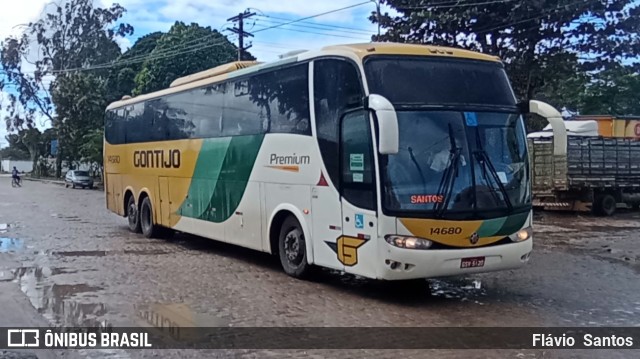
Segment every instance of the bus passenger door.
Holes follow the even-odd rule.
[[[377,226],[375,172],[374,154],[371,128],[370,115],[365,110],[357,110],[344,115],[340,124],[340,165],[342,204],[342,224],[343,234],[337,244],[337,252],[339,260],[345,265],[345,272],[375,277],[376,273],[377,247]]]
[[[160,223],[164,226],[170,227],[170,210],[169,187],[169,182],[167,177],[159,177],[159,191],[160,213]]]
[[[321,172],[320,177],[317,185],[311,188],[312,237],[314,260],[315,264],[326,267],[339,270],[344,270],[344,265],[338,260],[337,253],[337,242],[342,234],[342,228],[340,196],[336,188],[329,186],[325,173]]]
[[[105,173],[104,177],[105,179],[104,181],[106,185],[106,196],[107,208],[113,212],[117,212],[118,209],[116,204],[115,197],[113,181],[113,177],[115,177],[115,175],[110,175],[112,174]]]

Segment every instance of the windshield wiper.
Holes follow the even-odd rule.
[[[456,179],[458,175],[458,167],[462,149],[456,145],[452,127],[450,123],[448,126],[449,130],[449,135],[451,146],[449,157],[449,162],[447,168],[446,168],[440,183],[437,194],[439,195],[445,191],[444,197],[442,202],[437,202],[435,209],[436,217],[441,218],[445,213],[447,209]]]
[[[412,161],[415,165],[422,180],[423,188],[424,194],[425,192],[426,195],[427,191],[426,179],[422,170],[413,152],[412,147],[408,147],[408,151],[410,155]]]
[[[476,157],[476,159],[480,164],[482,168],[485,179],[490,186],[490,182],[486,175],[487,169],[493,179],[498,186],[498,188],[503,195],[503,199],[509,211],[511,211],[513,207],[507,191],[500,178],[496,170],[483,147],[480,137],[478,128],[476,128],[476,143],[477,149],[474,153]],[[497,202],[500,200],[495,192],[495,189],[492,185],[491,192]],[[477,208],[477,202],[476,205]]]

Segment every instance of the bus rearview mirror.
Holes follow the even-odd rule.
[[[386,155],[397,154],[399,149],[399,132],[397,115],[395,109],[390,101],[381,95],[371,94],[366,98],[365,107],[375,113],[378,124],[378,150],[380,154]]]
[[[531,100],[529,103],[529,113],[536,114],[547,119],[552,128],[554,148],[554,156],[565,157],[567,152],[567,132],[562,115],[556,108],[544,102],[535,100]]]
[[[532,101],[525,102],[524,105],[520,105],[521,109],[525,109],[527,114],[528,113],[536,114],[547,119],[552,118],[558,118],[562,119],[562,116],[560,112],[552,106],[544,102],[535,100],[530,100]]]

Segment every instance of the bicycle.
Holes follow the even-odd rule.
[[[22,183],[22,179],[20,178],[12,178],[12,184],[11,182],[12,187],[21,187]]]

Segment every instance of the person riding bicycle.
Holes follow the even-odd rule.
[[[20,178],[19,173],[16,167],[14,165],[12,173],[12,177],[15,181],[19,183],[21,179]]]

